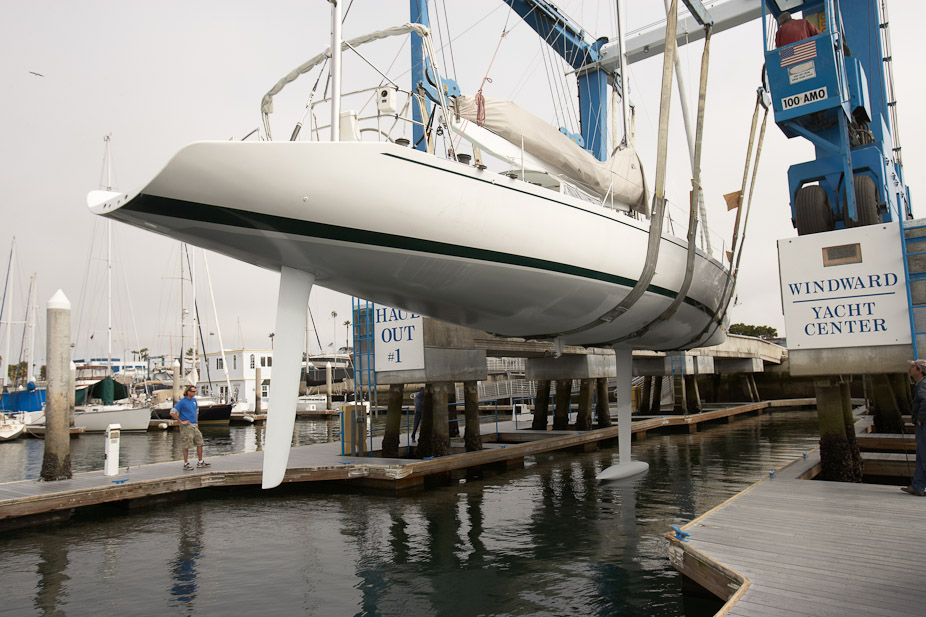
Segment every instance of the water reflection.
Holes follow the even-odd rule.
[[[170,606],[181,609],[182,614],[195,615],[195,602],[197,594],[197,563],[203,550],[202,539],[203,527],[200,507],[192,507],[187,509],[185,515],[179,518],[179,532],[177,536],[177,551],[170,568],[172,583],[170,591],[171,599]]]
[[[51,536],[45,536],[39,543],[38,564],[36,570],[38,578],[35,590],[34,607],[43,615],[51,617],[57,617],[66,615],[65,607],[67,603],[67,584],[70,580],[70,576],[66,572],[69,565],[69,555],[66,546],[62,546]]]
[[[325,493],[316,488],[230,498],[205,493],[206,499],[111,516],[100,510],[67,524],[0,536],[0,569],[9,592],[4,614],[94,615],[104,609],[118,615],[148,615],[159,607],[184,615],[266,614],[268,600],[277,614],[394,616],[431,615],[623,615],[704,617],[717,611],[718,602],[697,603],[681,597],[679,575],[668,565],[664,536],[670,526],[703,513],[816,442],[814,412],[743,420],[695,434],[654,435],[634,446],[635,457],[650,463],[648,474],[618,483],[599,483],[594,476],[618,457],[616,448],[587,454],[551,453],[528,458],[523,469],[471,475],[466,481],[398,496]],[[225,437],[232,448],[254,443],[260,432],[231,430]],[[170,451],[172,439],[158,435],[153,440]],[[251,593],[257,579],[263,592]]]

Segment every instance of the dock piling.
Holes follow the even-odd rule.
[[[41,476],[42,480],[49,481],[68,479],[72,477],[70,454],[70,435],[69,426],[70,406],[68,393],[70,381],[70,332],[71,306],[63,291],[58,290],[48,303],[47,313],[46,394],[46,429],[45,444]]]
[[[596,402],[597,428],[606,428],[612,425],[610,413],[610,407],[608,397],[607,378],[598,378],[596,381],[597,394],[596,392]]]
[[[571,408],[571,379],[557,379],[555,383],[554,407],[553,430],[568,430],[569,420],[569,416]]]
[[[530,429],[546,431],[548,423],[550,391],[550,380],[538,380],[532,424]]]

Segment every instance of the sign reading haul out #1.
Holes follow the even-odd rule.
[[[376,305],[374,309],[374,334],[375,338],[374,349],[375,370],[379,372],[405,370],[424,369],[423,329],[421,316],[407,311]]]
[[[791,349],[815,349],[883,345],[909,344],[911,340],[904,269],[900,244],[900,230],[897,224],[868,226],[806,236],[778,241],[781,289],[788,344]]]

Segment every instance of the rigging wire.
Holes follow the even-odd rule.
[[[447,30],[447,34],[448,40],[447,45],[449,48],[452,66],[453,76],[454,80],[457,81],[457,72],[455,64],[455,58],[453,53],[452,44],[453,39],[450,33],[449,19],[446,4],[446,0],[442,0],[444,7],[444,12],[445,26]],[[445,67],[446,65],[446,58],[445,60]]]
[[[555,87],[552,75],[548,62],[546,48],[548,47],[542,39],[538,39],[538,43],[540,47],[540,54],[543,60],[545,71],[545,76],[547,80],[553,102],[554,113],[557,124],[561,126],[565,126],[565,122],[563,119],[563,111],[560,96],[559,89]]]

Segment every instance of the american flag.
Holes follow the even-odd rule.
[[[798,63],[815,58],[817,56],[816,49],[816,40],[808,40],[808,41],[785,47],[779,50],[780,58],[780,66],[783,67]]]

